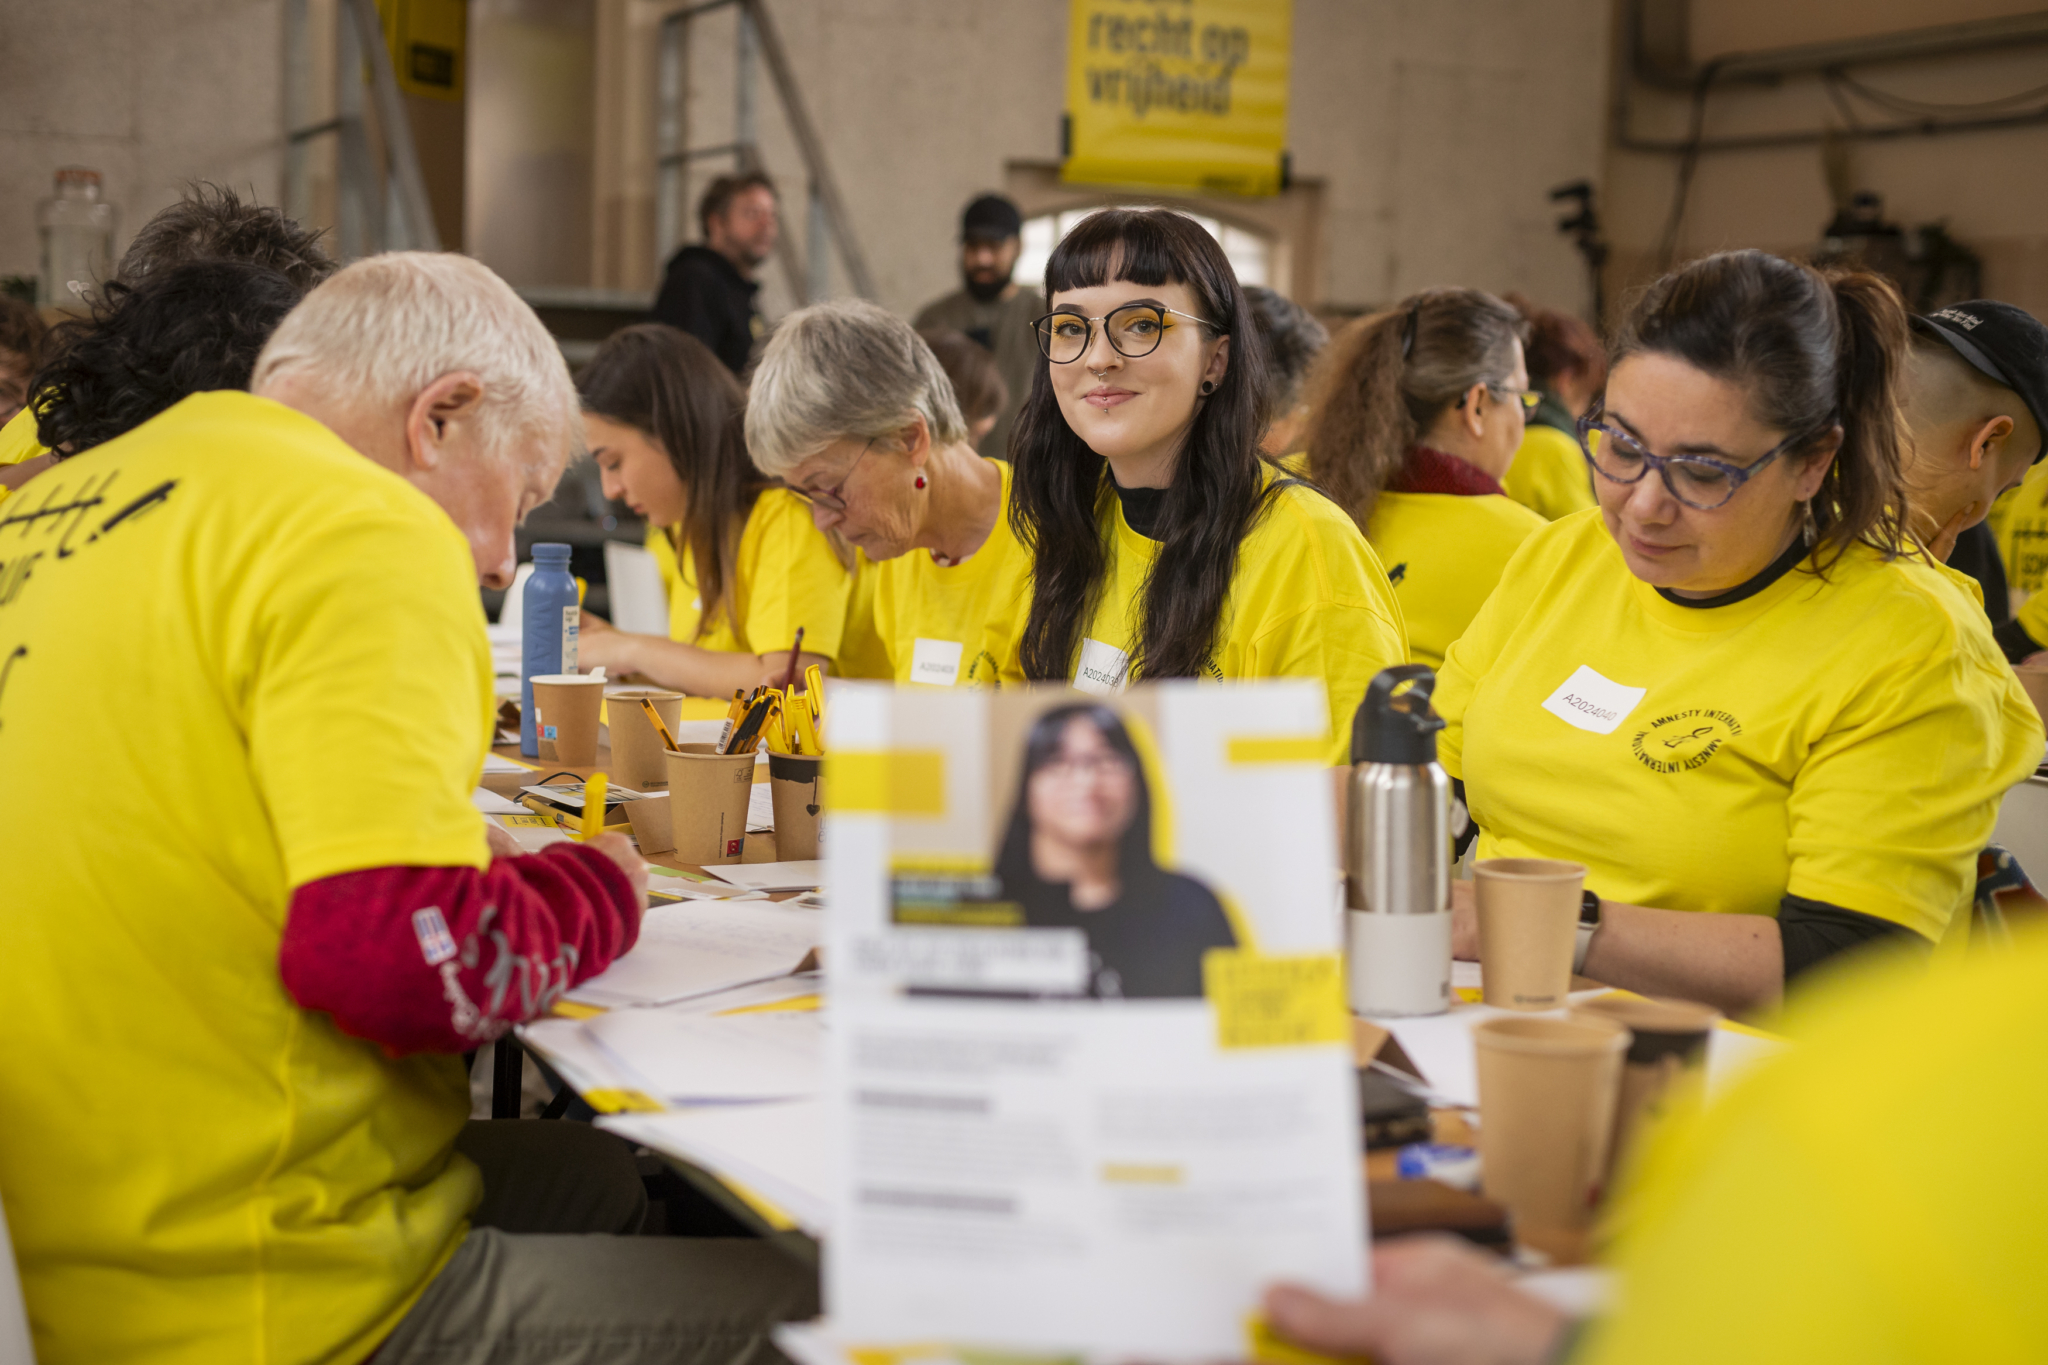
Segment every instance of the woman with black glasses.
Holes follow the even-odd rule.
[[[1380,563],[1348,516],[1325,496],[1261,459],[1258,443],[1265,428],[1264,356],[1244,294],[1217,242],[1192,219],[1166,210],[1104,210],[1085,219],[1057,246],[1046,267],[1050,313],[1036,327],[1044,360],[1012,434],[1012,524],[1034,556],[1032,589],[1013,619],[993,622],[989,642],[1005,680],[1063,680],[1084,691],[1108,695],[1137,679],[1306,677],[1324,680],[1331,710],[1330,762],[1347,761],[1351,717],[1372,675],[1407,655],[1401,617]]]
[[[1538,396],[1530,387],[1523,352],[1524,322],[1517,311],[1494,295],[1470,289],[1436,289],[1412,296],[1393,308],[1348,324],[1323,354],[1312,378],[1306,473],[1352,515],[1386,565],[1405,619],[1411,660],[1440,668],[1448,645],[1461,635],[1493,590],[1522,540],[1546,524],[1541,516],[1506,496],[1502,481],[1514,460]]]
[[[1449,723],[1439,750],[1480,827],[1479,855],[1565,857],[1589,868],[1578,966],[1611,985],[1749,1010],[1774,1003],[1789,980],[1842,951],[1879,943],[1923,951],[1967,936],[1977,864],[2004,792],[2042,759],[2043,729],[1961,579],[1927,559],[1906,529],[1897,399],[1907,319],[1893,288],[1870,274],[1825,273],[1754,251],[1711,256],[1657,282],[1618,336],[1605,396],[1579,423],[1601,514],[1556,521],[1529,538],[1469,630],[1449,651],[1434,701]],[[1457,883],[1457,951],[1477,955],[1467,883]]]

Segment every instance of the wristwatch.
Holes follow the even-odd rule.
[[[1589,889],[1583,892],[1582,901],[1577,928],[1572,970],[1575,975],[1582,975],[1592,939],[1602,924],[1602,903],[1596,893]]]

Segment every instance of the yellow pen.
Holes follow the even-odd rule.
[[[662,719],[652,700],[643,697],[640,703],[666,749],[673,752],[679,752],[679,746]]]
[[[820,665],[813,664],[805,670],[805,700],[814,721],[821,719],[824,703],[824,686],[822,669]]]
[[[725,753],[727,744],[746,712],[747,706],[744,689],[736,689],[715,748],[717,753]]]
[[[803,746],[801,752],[811,755],[822,755],[822,747],[814,717],[810,708],[806,705],[797,707],[795,713],[795,723],[798,740]]]
[[[603,833],[607,782],[604,772],[594,772],[584,787],[584,801],[579,838],[587,842]]]

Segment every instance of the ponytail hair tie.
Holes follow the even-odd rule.
[[[1418,301],[1408,312],[1404,320],[1401,335],[1401,353],[1404,360],[1409,359],[1414,346],[1419,325],[1419,316],[1421,305]]]

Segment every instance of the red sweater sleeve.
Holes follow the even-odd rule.
[[[605,968],[635,942],[641,913],[631,882],[609,857],[578,844],[558,844],[536,854],[494,860],[487,869],[393,866],[346,873],[310,882],[294,891],[279,951],[282,981],[301,1007],[330,1013],[344,1032],[379,1044],[394,1055],[424,1051],[460,1053],[544,1012],[563,992]]]

